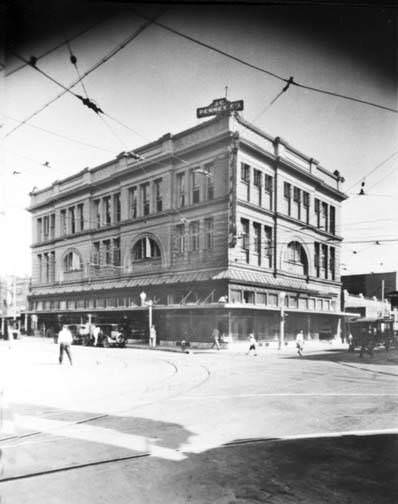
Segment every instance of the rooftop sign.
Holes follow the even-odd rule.
[[[243,110],[244,106],[243,100],[233,101],[234,102],[228,101],[225,97],[220,99],[215,99],[209,106],[203,107],[197,109],[197,118],[201,118],[226,112],[241,111]]]

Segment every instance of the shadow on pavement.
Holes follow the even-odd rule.
[[[388,352],[383,348],[378,348],[374,350],[373,355],[366,354],[361,358],[358,349],[354,352],[348,352],[347,350],[335,349],[328,349],[318,353],[306,353],[306,349],[304,347],[303,356],[294,355],[286,356],[286,359],[308,360],[317,361],[322,361],[339,362],[361,364],[375,364],[379,365],[397,367],[398,361],[398,350],[391,350]]]

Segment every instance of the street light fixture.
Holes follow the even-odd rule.
[[[149,337],[149,345],[151,345],[151,340],[150,335],[151,337],[152,319],[152,311],[153,301],[151,300],[146,301],[147,295],[143,290],[140,294],[141,304],[143,306],[148,306],[149,310],[149,321],[148,319],[149,327],[149,333],[148,331]],[[157,341],[153,340],[153,346],[156,346],[156,342]]]

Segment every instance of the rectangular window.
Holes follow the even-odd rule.
[[[324,231],[328,231],[328,207],[327,203],[322,202],[321,207],[321,222],[320,229],[321,227]]]
[[[198,251],[199,249],[199,231],[200,227],[199,225],[199,221],[193,221],[189,223],[190,244],[190,250],[193,251]]]
[[[262,189],[262,172],[259,170],[254,169],[253,172],[253,182],[254,186],[253,193],[253,202],[258,205],[261,206]]]
[[[94,216],[95,226],[96,228],[100,228],[101,224],[100,202],[100,199],[96,199],[98,200],[94,200],[93,205],[94,203]]]
[[[244,302],[250,304],[254,304],[255,300],[255,293],[252,291],[245,291],[247,290],[243,291],[243,296]]]
[[[207,194],[207,200],[212,200],[214,197],[214,187],[215,171],[213,162],[205,165],[206,178]]]
[[[113,265],[116,266],[120,266],[121,262],[120,242],[120,238],[117,238],[113,239]]]
[[[295,187],[293,189],[294,213],[294,217],[299,220],[301,219],[301,191],[299,188]]]
[[[334,247],[330,247],[329,250],[329,277],[331,280],[335,280],[335,249]]]
[[[145,215],[149,215],[150,211],[150,206],[149,187],[149,183],[145,183],[140,186],[141,187],[141,191],[142,211],[142,215],[147,216]]]
[[[69,231],[71,234],[75,234],[76,230],[75,210],[75,209],[76,208],[72,207],[68,209],[69,215]]]
[[[78,204],[77,207],[77,219],[80,232],[84,230],[84,205],[82,204]]]
[[[230,293],[231,295],[231,302],[234,303],[242,303],[242,292],[241,290],[237,290],[231,289]]]
[[[42,241],[42,218],[38,218],[37,221],[37,240],[38,242]]]
[[[64,208],[62,211],[61,209],[60,215],[61,235],[63,236],[67,234],[67,226],[66,211]]]
[[[315,242],[314,245],[314,265],[315,269],[316,277],[319,277],[320,275],[320,244],[317,242]]]
[[[95,266],[99,266],[101,262],[100,259],[100,242],[95,242],[93,243],[92,256],[92,265]]]
[[[45,216],[43,220],[43,230],[44,240],[48,240],[49,236],[49,217],[47,216]]]
[[[42,260],[42,256],[43,255],[39,254],[37,256],[37,261],[38,269],[37,273],[38,283],[41,283],[42,281],[42,267],[43,269]]]
[[[250,183],[250,167],[248,164],[242,163],[241,164],[241,181],[248,184]]]
[[[241,218],[241,247],[245,260],[246,263],[249,263],[250,255],[250,241],[249,243],[250,235],[250,229],[249,227],[250,225],[248,220]]]
[[[55,236],[55,215],[54,213],[50,215],[50,239],[53,239]]]
[[[308,192],[303,191],[303,205],[304,217],[304,221],[307,223],[305,224],[309,224],[310,208],[310,196]]]
[[[212,217],[210,218],[206,218],[204,222],[205,226],[205,249],[212,249],[214,246],[214,218]]]
[[[186,199],[185,178],[185,173],[183,172],[177,174],[177,205],[180,209],[186,205]]]
[[[334,235],[336,234],[336,210],[334,206],[330,205],[329,208],[329,232]]]
[[[285,211],[290,217],[291,213],[291,184],[284,182],[284,195],[285,207]]]
[[[129,218],[136,218],[137,216],[137,186],[129,188],[129,197],[128,195],[129,201]]]
[[[154,186],[155,206],[156,212],[161,212],[163,209],[162,188],[162,180],[161,178],[154,181]]]
[[[253,251],[256,258],[257,265],[261,265],[261,226],[259,223],[253,222]]]
[[[323,244],[321,244],[321,277],[324,278],[328,278],[328,249],[327,245]]]
[[[50,253],[50,282],[55,282],[55,274],[56,270],[55,266],[55,253],[54,251]]]
[[[120,193],[117,193],[113,195],[113,209],[114,223],[119,223],[121,220],[121,208]]]
[[[264,201],[263,206],[268,209],[272,210],[273,200],[273,178],[271,175],[265,174],[264,179]]]
[[[278,306],[278,294],[274,293],[269,293],[268,296],[268,305],[271,306]]]
[[[50,264],[49,257],[48,253],[44,253],[43,258],[44,256],[44,282],[47,283],[49,282],[50,274]]]
[[[104,225],[107,226],[111,225],[111,197],[109,196],[103,198],[103,211],[104,221]]]
[[[320,200],[316,198],[314,200],[314,207],[315,219],[315,223],[316,227],[320,228],[321,223],[320,216]]]
[[[267,297],[266,293],[257,293],[256,296],[256,304],[260,304],[265,305],[267,304]]]
[[[104,251],[104,261],[105,265],[110,265],[112,264],[111,245],[111,241],[109,240],[105,240],[103,241]]]
[[[185,250],[185,225],[183,224],[180,224],[176,225],[176,253],[179,254],[184,254]]]
[[[264,260],[265,258],[264,264],[266,267],[271,268],[272,266],[273,251],[272,236],[272,227],[268,226],[264,226]]]
[[[191,200],[192,204],[199,203],[200,199],[200,184],[199,180],[200,174],[195,171],[195,169],[191,171],[191,189],[192,193]]]

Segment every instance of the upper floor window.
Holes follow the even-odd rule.
[[[334,206],[330,205],[329,208],[329,231],[331,234],[335,234],[336,232],[336,210]]]
[[[72,252],[67,253],[65,257],[64,258],[64,272],[68,272],[77,271],[82,269],[81,259],[79,254],[74,251],[70,251]]]
[[[315,198],[314,201],[314,205],[315,221],[316,227],[320,228],[321,224],[320,211],[320,200],[317,198]]]
[[[99,266],[101,261],[100,260],[100,242],[95,242],[93,243],[92,256],[92,262],[94,266]]]
[[[286,212],[290,217],[291,213],[291,184],[286,182],[284,182],[284,190],[285,210]]]
[[[155,259],[161,257],[160,249],[156,242],[152,238],[144,237],[135,243],[133,247],[132,252],[133,261],[138,261]]]
[[[75,234],[76,230],[75,210],[75,209],[76,208],[72,207],[68,209],[69,215],[69,230],[71,234]]]
[[[214,182],[215,174],[214,165],[213,163],[209,163],[205,165],[206,178],[207,192],[207,199],[211,201],[214,197]]]
[[[155,207],[157,212],[161,212],[163,209],[163,205],[162,184],[162,180],[161,178],[154,181],[154,189],[155,203]]]
[[[180,207],[184,207],[186,203],[186,199],[185,178],[185,172],[180,172],[182,173],[178,173],[176,178],[177,182],[177,206]]]
[[[176,250],[177,254],[183,254],[185,251],[185,225],[183,224],[180,224],[176,225]]]
[[[191,184],[192,196],[191,200],[193,204],[195,203],[199,203],[200,199],[200,173],[199,173],[192,169],[191,174]]]
[[[245,163],[241,163],[241,173],[240,177],[242,182],[249,183],[250,181],[250,167],[249,165]]]
[[[246,263],[249,263],[249,259],[250,245],[249,241],[250,237],[249,227],[250,225],[248,220],[246,219],[241,218],[241,248],[244,254],[245,259]]]
[[[272,209],[273,201],[272,197],[273,195],[273,178],[271,175],[265,174],[264,179],[264,207],[269,208],[267,209]]]
[[[147,216],[145,215],[149,215],[150,211],[150,205],[149,186],[149,182],[141,185],[141,191],[142,211],[142,215]]]
[[[257,257],[257,262],[259,266],[261,263],[261,226],[258,222],[253,222],[253,247],[254,253]]]
[[[113,241],[113,265],[116,266],[120,266],[121,262],[120,240],[120,238],[114,238]]]
[[[301,191],[299,188],[295,187],[293,189],[294,213],[294,217],[299,220],[301,219]]]
[[[119,223],[121,220],[121,208],[120,193],[117,193],[113,195],[113,207],[114,221],[115,223]]]
[[[107,196],[103,198],[103,208],[104,222],[105,226],[111,225],[111,197],[109,196]]]
[[[101,226],[101,220],[100,203],[100,199],[96,199],[93,203],[94,207],[94,213],[95,227],[98,228]]]
[[[67,225],[66,210],[64,209],[60,212],[61,230],[61,235],[66,235],[67,233]]]
[[[48,240],[49,236],[50,225],[49,224],[49,216],[45,216],[43,220],[43,230],[44,240]]]
[[[50,215],[50,237],[52,240],[55,236],[55,215],[54,213]]]
[[[264,254],[265,258],[264,265],[269,268],[272,267],[273,248],[271,247],[273,246],[272,241],[272,227],[268,226],[264,226]]]
[[[309,224],[310,206],[310,196],[308,192],[304,191],[303,192],[303,201],[304,221],[308,224]]]
[[[296,241],[288,243],[286,261],[287,265],[287,269],[292,272],[303,275],[308,275],[308,263],[307,256],[304,249],[300,243]]]
[[[129,189],[129,217],[132,218],[136,218],[137,216],[137,187],[135,186],[130,188]]]
[[[214,246],[214,218],[212,217],[210,218],[206,218],[204,222],[205,226],[205,248],[208,249],[212,249]]]
[[[80,232],[84,230],[84,205],[82,204],[78,204],[77,207],[77,219]]]
[[[262,185],[262,174],[260,170],[258,170],[254,169],[253,174],[254,194],[255,203],[260,206],[261,204],[261,199],[262,195],[261,191]]]
[[[105,265],[111,265],[112,263],[111,245],[111,241],[109,240],[105,240],[103,241],[104,251],[104,261]]]
[[[42,241],[42,218],[38,218],[37,221],[37,239],[38,241]]]
[[[199,221],[191,221],[189,225],[190,243],[190,250],[193,251],[198,251],[199,249],[199,230],[200,228]]]

